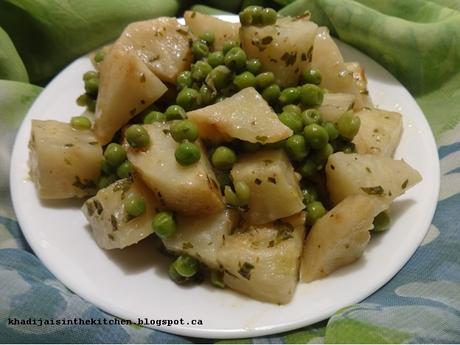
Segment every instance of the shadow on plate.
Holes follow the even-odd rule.
[[[46,207],[44,208],[65,209],[65,210],[72,209],[81,209],[82,206],[85,201],[85,199],[78,199],[72,198],[74,199],[54,200],[47,200],[39,199],[41,206]]]

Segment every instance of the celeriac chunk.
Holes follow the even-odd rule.
[[[208,160],[203,146],[196,142],[201,148],[201,159],[195,164],[188,166],[182,166],[175,160],[175,151],[178,146],[169,132],[169,125],[161,123],[155,123],[151,125],[143,125],[150,137],[150,146],[144,151],[131,148],[128,152],[128,157],[135,169],[142,177],[146,184],[150,187],[164,207],[188,215],[200,215],[216,213],[222,210],[224,206],[218,183]]]
[[[102,144],[107,144],[116,132],[132,118],[139,113],[165,93],[167,88],[146,65],[137,55],[121,46],[116,43],[111,49],[102,62],[100,68],[100,84],[96,107],[94,132]]]
[[[30,155],[30,174],[41,199],[64,199],[76,197],[82,197],[95,194],[97,181],[99,177],[102,158],[102,148],[91,130],[77,130],[72,128],[70,124],[52,120],[32,120],[31,138],[29,143]]]
[[[121,44],[139,56],[142,60],[162,81],[174,84],[179,73],[189,68],[193,58],[189,42],[192,38],[187,27],[180,24],[176,18],[162,17],[133,23],[127,26],[117,41],[117,44]]]
[[[375,197],[366,195],[352,195],[343,200],[336,206],[317,221],[308,234],[305,240],[300,271],[301,280],[304,282],[309,282],[326,276],[341,267],[350,264],[360,258],[370,239],[370,235],[369,230],[373,229],[373,221],[376,215],[383,211],[387,206],[383,201]]]
[[[290,216],[299,212],[304,209],[304,205],[302,201],[302,196],[298,181],[293,168],[286,154],[281,148],[277,150],[264,150],[254,154],[248,154],[240,158],[231,171],[231,176],[234,181],[243,181],[249,186],[251,195],[247,211],[243,215],[250,224],[263,224],[281,218]]]
[[[329,121],[334,123],[337,122],[341,115],[347,111],[353,109],[355,98],[355,96],[351,94],[341,93],[325,93],[324,98],[322,104],[318,108],[322,116],[325,121]]]
[[[356,194],[373,195],[388,203],[422,180],[422,178],[420,174],[403,160],[395,160],[391,158],[373,155],[349,154],[338,152],[329,156],[326,167],[327,187],[332,201],[336,204],[348,196]]]
[[[238,218],[238,214],[236,210],[226,209],[221,212],[206,216],[188,217],[179,215],[176,219],[177,229],[175,234],[171,237],[162,240],[167,250],[180,254],[187,254],[195,258],[211,268],[218,269],[217,255],[224,242],[224,238],[230,234],[237,222]]]
[[[309,20],[307,16],[300,17],[287,17],[279,18],[275,25],[260,26],[243,26],[240,30],[240,38],[242,46],[249,58],[258,58],[262,62],[263,70],[273,72],[278,83],[284,87],[297,85],[304,70],[308,67],[311,60],[311,52],[317,29],[317,25]]]
[[[203,34],[209,32],[214,33],[214,41],[213,46],[215,50],[222,50],[224,43],[228,41],[239,41],[239,33],[240,23],[232,23],[224,21],[212,16],[193,11],[186,11],[184,14],[184,18],[192,33],[198,37]]]
[[[305,231],[305,216],[303,212],[296,215],[267,224],[258,226],[249,226],[241,231],[225,237],[224,244],[218,254],[218,260],[224,271],[224,283],[231,288],[258,300],[281,304],[286,304],[292,299],[298,280],[299,260],[301,256],[302,247]]]
[[[199,132],[200,138],[216,143],[230,141],[235,138],[254,143],[273,143],[284,139],[292,135],[292,130],[283,124],[278,118],[274,111],[254,88],[250,87],[242,90],[230,97],[222,101],[212,105],[192,111],[187,113],[188,119],[196,124],[199,128]]]
[[[100,248],[107,249],[123,248],[136,243],[153,233],[151,226],[152,218],[157,212],[159,205],[152,193],[142,182],[139,178],[135,177],[132,179],[125,179],[119,180],[107,187],[98,191],[97,195],[85,201],[82,210],[88,220],[92,230],[92,234]],[[124,201],[132,197],[141,197],[145,201],[146,209],[144,213],[134,218],[129,216],[124,205]]]
[[[318,28],[313,47],[311,67],[319,69],[321,71],[322,79],[320,86],[329,90],[330,92],[351,94],[355,96],[354,110],[358,110],[363,108],[364,104],[360,90],[354,78],[353,73],[348,70],[344,62],[343,58],[339,49],[330,36],[328,28],[324,27]]]
[[[390,157],[393,155],[399,143],[402,133],[402,117],[400,113],[377,109],[367,110],[367,109],[354,114],[360,118],[361,122],[360,128],[353,140],[357,152],[363,154],[372,154]]]

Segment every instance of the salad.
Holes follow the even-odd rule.
[[[297,17],[280,17],[273,9],[250,5],[239,14],[240,23],[232,23],[193,11],[185,12],[185,26],[173,18],[163,17],[130,24],[114,43],[93,54],[94,69],[83,74],[85,92],[76,100],[86,111],[68,122],[33,120],[30,142],[30,169],[39,197],[43,199],[84,198],[82,210],[91,228],[94,240],[104,250],[124,249],[150,236],[156,236],[171,259],[169,275],[177,284],[192,284],[205,279],[218,288],[230,288],[258,300],[279,304],[290,303],[298,282],[307,283],[321,278],[361,258],[372,234],[390,229],[388,209],[392,201],[421,180],[420,174],[403,160],[392,159],[404,128],[402,115],[374,107],[368,91],[365,73],[358,63],[345,62],[327,29],[309,21],[310,13]]]

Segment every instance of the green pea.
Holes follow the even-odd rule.
[[[256,84],[258,88],[263,89],[267,88],[269,86],[275,82],[275,77],[273,73],[271,72],[265,72],[258,74],[256,77]]]
[[[192,45],[192,52],[196,60],[198,60],[208,56],[209,52],[209,49],[206,43],[201,41],[194,41]]]
[[[292,112],[282,112],[279,116],[279,120],[284,124],[291,129],[296,133],[297,133],[301,132],[303,128],[302,119],[296,113]]]
[[[99,86],[99,78],[90,78],[92,79],[85,80],[84,84],[85,92],[91,95],[97,95]]]
[[[247,58],[247,56],[244,50],[238,47],[234,47],[227,52],[224,57],[224,62],[226,66],[232,70],[236,70],[237,71],[241,70],[245,67]]]
[[[261,61],[259,59],[255,58],[246,61],[246,69],[254,75],[256,75],[261,72],[260,71],[262,67]]]
[[[199,36],[199,39],[205,42],[208,46],[213,44],[215,40],[215,37],[213,33],[211,32],[205,32]]]
[[[279,100],[282,105],[298,103],[300,97],[300,93],[299,88],[295,87],[290,87],[283,89],[279,97]]]
[[[104,152],[104,156],[108,164],[109,164],[114,167],[118,166],[125,161],[126,157],[126,152],[124,148],[120,145],[116,143],[110,143],[106,148]]]
[[[150,143],[150,137],[146,129],[141,125],[135,124],[136,125],[131,125],[125,132],[125,137],[131,147],[135,148],[143,148],[147,147]]]
[[[321,125],[323,121],[322,118],[321,114],[318,110],[314,109],[308,109],[304,111],[303,111],[301,115],[302,121],[304,126],[307,126],[311,124],[316,124]]]
[[[237,157],[234,151],[229,148],[225,146],[219,146],[213,153],[211,157],[211,161],[214,167],[218,169],[226,170],[230,170],[237,160]]]
[[[320,201],[313,201],[306,206],[307,216],[307,223],[311,226],[315,224],[317,220],[318,220],[327,213],[327,212],[323,205]]]
[[[274,104],[276,104],[281,92],[280,87],[276,84],[274,84],[269,86],[262,91],[262,97],[269,103],[273,105]]]
[[[232,74],[231,70],[227,67],[222,65],[216,67],[211,71],[206,79],[206,83],[211,87],[220,90],[218,89],[223,89],[230,85],[232,78]]]
[[[115,167],[111,166],[104,157],[101,162],[101,170],[104,174],[109,175],[115,172]]]
[[[304,83],[311,84],[319,85],[321,83],[322,79],[322,78],[321,74],[319,70],[314,68],[308,68],[310,69],[306,69],[303,73],[303,79]]]
[[[165,114],[166,120],[169,121],[174,120],[181,119],[185,118],[186,113],[184,109],[179,105],[171,105],[166,109]]]
[[[339,137],[339,138],[332,142],[334,149],[335,152],[343,152],[347,154],[352,153],[356,153],[356,149],[354,143],[347,141],[346,140]]]
[[[249,187],[245,182],[241,181],[236,181],[234,184],[235,191],[234,192],[230,186],[225,186],[224,191],[224,195],[228,204],[232,206],[239,207],[245,206],[249,203],[250,197],[250,191]]]
[[[183,276],[181,277],[189,278],[193,276],[197,273],[199,266],[199,264],[197,260],[188,255],[181,255],[175,260],[173,264],[175,269],[179,275]]]
[[[107,187],[109,186],[116,181],[117,181],[117,177],[115,174],[111,174],[107,176],[103,175],[99,178],[98,185],[98,189],[102,189]]]
[[[328,142],[329,139],[327,131],[321,126],[316,124],[312,124],[307,126],[304,128],[304,135],[307,142],[312,148],[316,149],[320,149],[325,146]]]
[[[176,231],[176,224],[172,213],[168,212],[159,212],[153,218],[151,226],[156,235],[162,239],[170,238]]]
[[[133,217],[137,217],[141,215],[145,212],[146,208],[146,204],[144,199],[141,197],[136,196],[132,196],[125,199],[123,204],[126,211],[128,215]]]
[[[263,9],[263,7],[259,6],[247,6],[244,11],[246,11],[251,18],[251,21],[249,25],[257,25],[262,23]]]
[[[298,170],[301,175],[306,178],[313,176],[318,170],[318,166],[317,165],[313,160],[309,159],[307,159],[299,168]]]
[[[181,165],[186,166],[191,165],[199,161],[201,157],[201,153],[200,150],[196,144],[185,141],[179,145],[175,151],[175,157],[177,162]]]
[[[228,41],[224,42],[222,52],[223,50],[223,54],[226,55],[226,53],[230,51],[231,49],[235,47],[239,47],[240,46],[238,42],[230,40],[231,41]]]
[[[169,266],[168,271],[169,276],[171,280],[178,284],[182,284],[188,281],[188,279],[180,275],[175,268],[174,263],[173,261]]]
[[[297,105],[292,104],[288,104],[288,105],[283,106],[282,110],[284,111],[282,112],[290,112],[295,113],[300,116],[301,112],[302,112],[300,107]]]
[[[321,88],[315,85],[311,84],[305,84],[300,87],[300,99],[303,105],[308,106],[316,106],[321,105],[322,101],[323,103],[324,92]]]
[[[99,63],[103,61],[105,57],[105,52],[103,50],[99,50],[95,53],[94,60],[97,63]]]
[[[126,178],[130,176],[133,172],[133,167],[130,161],[126,160],[121,164],[119,165],[116,172],[118,177],[121,178]]]
[[[248,204],[250,199],[250,189],[248,185],[245,182],[241,181],[235,181],[234,184],[235,191],[241,205],[243,206]]]
[[[248,87],[254,87],[256,82],[256,77],[250,72],[246,71],[238,75],[234,78],[233,83],[237,86],[239,90],[241,90]]]
[[[266,26],[267,25],[272,25],[276,23],[277,17],[277,13],[274,9],[270,8],[265,8],[262,10],[261,17],[261,24]]]
[[[337,129],[341,136],[351,141],[358,132],[360,127],[360,118],[356,116],[351,112],[347,112],[343,114],[342,114],[338,121],[337,122]]]
[[[84,93],[85,94],[80,95],[76,100],[77,105],[80,106],[87,106],[88,102],[92,99],[88,94]]]
[[[178,94],[176,98],[176,103],[182,107],[184,109],[188,111],[193,110],[199,107],[201,103],[201,97],[200,93],[196,90],[191,88],[183,88]]]
[[[326,130],[328,134],[330,142],[331,141],[337,139],[339,135],[339,133],[334,123],[330,122],[327,122],[323,124],[323,126]]]
[[[224,64],[224,55],[222,51],[216,51],[211,53],[210,53],[207,58],[208,63],[213,67],[213,68]]]
[[[329,156],[331,154],[334,152],[332,145],[328,143],[325,146],[320,149],[315,151],[311,156],[311,158],[318,166],[323,167],[326,163]]]
[[[146,124],[151,124],[155,122],[162,122],[166,121],[166,116],[164,113],[157,111],[150,111],[144,118],[143,123]]]
[[[98,79],[99,77],[99,73],[95,71],[88,71],[83,74],[83,81],[85,81],[85,82],[91,79]]]
[[[193,64],[191,68],[191,78],[197,81],[203,81],[206,77],[212,70],[212,69],[211,65],[204,61],[200,60]]]
[[[307,156],[309,152],[309,148],[304,137],[301,135],[295,134],[288,138],[285,142],[285,148],[289,155],[293,160],[300,161],[307,157]]]
[[[203,105],[208,105],[213,103],[216,97],[217,93],[210,88],[210,87],[205,84],[203,84],[200,89],[199,92],[200,92],[201,100]]]
[[[377,232],[379,232],[384,231],[389,229],[391,220],[387,211],[384,211],[380,213],[374,218],[373,224],[374,226],[373,230]]]
[[[79,130],[83,130],[90,129],[92,125],[90,119],[84,116],[76,116],[71,118],[71,124],[72,128]]]
[[[225,288],[225,285],[223,281],[223,272],[215,270],[212,270],[210,274],[210,278],[211,284],[219,288]]]
[[[251,12],[247,11],[248,10],[244,10],[239,13],[239,19],[242,26],[248,26],[252,24],[252,16]]]
[[[318,199],[318,193],[315,187],[311,186],[304,186],[306,187],[302,188],[303,201],[305,205],[307,205]]]
[[[191,87],[193,82],[192,78],[192,74],[191,71],[183,71],[177,76],[176,81],[176,86],[178,90],[180,90],[186,87]]]
[[[198,127],[192,122],[188,120],[175,120],[170,127],[170,131],[172,136],[175,141],[180,142],[186,140],[193,142],[198,138]]]

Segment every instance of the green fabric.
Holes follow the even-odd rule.
[[[117,37],[128,23],[162,15],[170,16],[175,15],[178,9],[178,0],[23,0],[1,0],[0,5],[0,25],[10,36],[25,64],[31,81],[35,83],[45,82],[74,59],[79,56]]]
[[[13,43],[6,32],[0,27],[0,79],[13,80],[24,82],[29,82],[27,72],[23,63]]]

